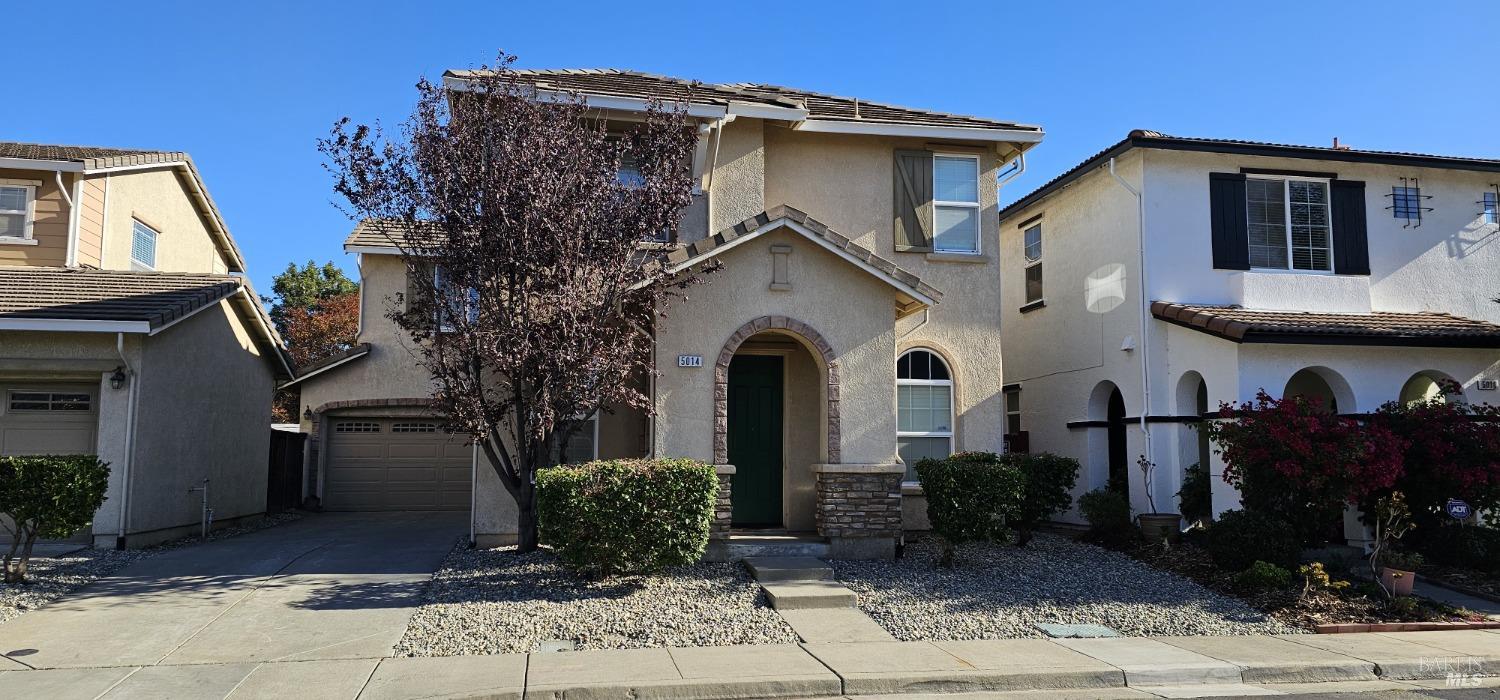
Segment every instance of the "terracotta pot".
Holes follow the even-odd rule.
[[[1381,580],[1383,585],[1396,596],[1408,596],[1412,594],[1416,573],[1382,566]]]
[[[1157,543],[1165,540],[1171,543],[1176,543],[1180,540],[1181,532],[1181,518],[1180,514],[1148,513],[1137,516],[1141,531],[1148,542]]]

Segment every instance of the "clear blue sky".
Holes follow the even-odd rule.
[[[333,260],[353,271],[340,243],[352,226],[338,209],[314,142],[341,116],[396,123],[409,113],[415,79],[490,61],[498,48],[518,55],[522,67],[621,67],[709,81],[761,81],[893,103],[1040,124],[1049,134],[1029,159],[1029,171],[1001,195],[1010,201],[1138,127],[1178,134],[1325,145],[1335,136],[1358,147],[1500,158],[1500,96],[1494,50],[1500,35],[1500,2],[1105,2],[1073,5],[1052,2],[900,3],[733,2],[729,3],[442,2],[155,3],[12,3],[5,11],[5,49],[11,77],[33,85],[11,95],[0,112],[0,139],[189,151],[248,259],[252,281],[260,292],[289,261]]]

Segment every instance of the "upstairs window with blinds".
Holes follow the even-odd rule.
[[[979,201],[979,160],[977,156],[950,155],[934,155],[933,184],[934,249],[939,252],[962,253],[979,253],[980,208]]]
[[[1023,236],[1023,253],[1025,261],[1025,302],[1028,304],[1041,301],[1044,297],[1042,258],[1042,224],[1038,223],[1025,229]]]
[[[1482,219],[1484,224],[1500,224],[1500,193],[1492,191],[1483,193],[1481,202],[1482,206]]]
[[[154,270],[156,265],[158,232],[140,221],[136,220],[133,225],[131,255],[132,267],[136,269]]]
[[[31,239],[31,230],[35,187],[28,184],[10,184],[0,181],[0,238],[21,239]]]
[[[1332,271],[1332,254],[1328,183],[1322,180],[1257,178],[1251,177],[1245,183],[1249,263],[1250,268],[1291,270]]]

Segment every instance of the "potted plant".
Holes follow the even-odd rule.
[[[1374,535],[1370,560],[1371,572],[1389,599],[1410,595],[1415,581],[1415,567],[1421,563],[1418,555],[1399,552],[1394,549],[1394,543],[1415,527],[1411,521],[1410,511],[1401,491],[1394,491],[1389,495],[1377,500],[1373,525]]]
[[[1157,543],[1163,542],[1174,543],[1180,541],[1181,529],[1181,515],[1176,513],[1162,513],[1157,511],[1154,500],[1154,473],[1156,465],[1142,454],[1136,462],[1143,475],[1144,489],[1151,512],[1138,515],[1138,522],[1143,535],[1148,542]]]

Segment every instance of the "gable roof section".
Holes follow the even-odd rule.
[[[0,330],[58,331],[156,334],[222,300],[230,299],[268,353],[275,355],[282,370],[290,377],[291,369],[281,340],[244,278],[226,275],[40,267],[0,267]]]
[[[345,252],[388,254],[399,254],[405,242],[406,227],[404,222],[395,220],[366,218],[359,221],[344,243]],[[441,234],[441,228],[433,225],[433,232]]]
[[[371,343],[359,343],[346,350],[303,367],[296,368],[294,378],[280,386],[284,388],[298,383],[304,380],[331,370],[368,355],[372,348]]]
[[[1154,131],[1137,129],[1132,131],[1122,140],[1106,148],[1003,208],[999,213],[999,220],[1004,220],[1115,158],[1134,148],[1182,151],[1329,161],[1367,163],[1417,167],[1441,168],[1487,172],[1500,172],[1500,159],[1490,159],[1401,152],[1366,150],[1271,143],[1242,140],[1171,136]]]
[[[793,122],[793,129],[842,133],[885,133],[897,135],[932,136],[946,130],[952,138],[1036,144],[1043,138],[1043,129],[1034,125],[892,105],[760,83],[706,83],[634,71],[611,69],[514,69],[514,75],[543,93],[578,93],[592,106],[609,107],[610,101],[588,100],[590,96],[635,101],[655,99],[689,104],[692,116],[722,116],[732,114]],[[474,70],[449,70],[444,77],[459,82],[485,73]],[[713,107],[719,111],[693,111],[692,106]]]
[[[187,194],[199,211],[200,216],[207,222],[210,233],[227,259],[227,271],[243,273],[246,269],[243,257],[191,157],[186,152],[25,143],[0,141],[0,167],[75,172],[86,174],[106,173],[151,168],[173,167],[187,181]]]
[[[796,232],[848,262],[862,269],[895,288],[905,298],[898,300],[897,316],[901,317],[940,302],[943,293],[914,274],[875,254],[801,211],[791,207],[778,206],[725,229],[714,235],[673,251],[668,256],[669,271],[678,271],[692,267],[750,240],[783,227]]]
[[[1378,312],[1359,314],[1253,310],[1232,306],[1195,305],[1156,301],[1151,304],[1152,315],[1158,319],[1238,343],[1340,344],[1379,346],[1500,348],[1500,325],[1436,312]]]

